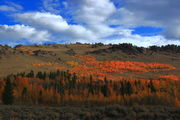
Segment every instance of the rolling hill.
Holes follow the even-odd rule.
[[[139,78],[143,78],[147,79],[151,78],[154,79],[158,76],[167,75],[179,75],[180,71],[180,53],[179,46],[172,45],[166,46],[161,47],[153,46],[149,48],[137,47],[130,44],[110,45],[104,45],[100,43],[94,44],[93,45],[89,44],[84,44],[76,43],[78,44],[58,45],[35,45],[27,46],[19,45],[13,48],[6,46],[0,46],[0,77],[6,76],[12,73],[27,72],[31,70],[38,72],[39,71],[54,71],[58,69],[61,70],[70,70],[76,67],[77,68],[84,63],[76,56],[89,56],[95,59],[94,62],[100,62],[115,61],[116,65],[118,62],[124,62],[124,64],[128,64],[127,61],[132,62],[137,62],[135,65],[139,62],[139,64],[146,64],[155,63],[167,65],[175,68],[173,69],[155,71],[141,72],[135,74],[131,72],[124,72],[119,75],[124,77]],[[101,64],[107,64],[106,62]],[[122,63],[118,63],[121,65]],[[113,65],[109,65],[108,67]]]

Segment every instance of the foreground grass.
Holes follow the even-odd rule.
[[[52,107],[24,106],[20,106],[16,105],[10,106],[0,105],[0,120],[180,120],[180,108],[167,107],[157,106],[141,106],[125,107],[117,105],[97,106],[91,106],[86,107],[84,106],[80,107],[74,106],[66,106]]]

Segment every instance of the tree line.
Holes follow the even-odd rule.
[[[80,77],[75,73],[72,74],[68,71],[61,71],[57,70],[52,72],[37,72],[31,71],[28,73],[23,72],[15,75],[9,75],[4,79],[0,80],[0,97],[1,101],[5,104],[23,104],[46,105],[53,105],[65,103],[70,102],[92,102],[111,103],[115,103],[123,105],[137,105],[135,104],[144,105],[157,105],[180,106],[180,92],[179,94],[180,86],[180,81],[160,80],[117,80],[115,81],[109,80],[105,75],[103,80],[94,79],[94,75]]]

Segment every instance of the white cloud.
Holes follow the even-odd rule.
[[[66,8],[68,7],[68,3],[64,1],[63,3],[62,1],[62,5],[65,7],[63,8]]]
[[[58,0],[42,0],[43,6],[43,10],[48,12],[57,13],[55,14],[60,13],[61,9],[60,11],[60,1]]]
[[[12,7],[10,7],[6,5],[1,5],[0,7],[0,11],[16,11],[16,9]]]
[[[6,2],[8,6],[11,6],[17,9],[18,10],[23,10],[23,7],[19,4],[12,2]]]
[[[97,24],[95,24],[89,25],[87,26],[89,30],[90,29],[92,32],[93,30],[94,35],[98,36],[98,38],[101,38],[113,35],[114,34],[118,31],[117,30],[113,28],[110,28],[108,25],[101,23]]]
[[[0,11],[11,12],[16,12],[21,10],[24,8],[20,5],[12,2],[5,2],[8,4],[4,5],[0,5]]]
[[[145,19],[145,17],[141,15],[141,13],[137,14],[130,10],[125,8],[126,7],[116,8],[112,1],[108,0],[97,0],[99,1],[91,0],[79,0],[78,2],[75,0],[70,0],[71,4],[74,5],[78,5],[73,10],[74,19],[79,22],[84,23],[86,24],[86,28],[91,29],[89,30],[93,31],[94,35],[98,36],[98,42],[111,43],[132,43],[139,46],[140,46],[161,45],[174,43],[175,44],[180,44],[180,42],[176,40],[172,41],[167,39],[161,35],[157,36],[152,36],[146,37],[132,34],[132,30],[127,27],[131,27],[142,25],[151,25],[159,27],[162,24],[157,24],[157,21],[154,21]],[[109,27],[110,24],[116,24],[117,22],[118,26],[120,24],[128,28],[123,28],[125,27],[113,28]],[[112,36],[111,40],[107,38],[110,38],[107,36]],[[144,2],[140,0],[142,3]]]
[[[16,11],[16,9],[12,7],[10,7],[6,5],[1,5],[0,7],[0,11]]]
[[[80,21],[84,23],[90,24],[94,24],[98,23],[103,22],[116,11],[116,9],[113,3],[109,0],[95,0],[97,1],[93,0],[80,0],[78,1],[79,5],[79,6],[77,5],[78,8],[74,11],[76,15],[76,20]],[[75,2],[73,5],[74,5],[77,3]]]
[[[62,12],[64,12],[64,10],[68,7],[68,3],[66,1],[56,0],[42,0],[42,7],[41,8],[43,12],[50,12],[54,14],[58,14]]]
[[[164,36],[168,39],[180,39],[180,21],[179,23],[180,15],[180,1],[178,0],[158,0],[154,1],[146,0],[125,0],[127,1],[122,0],[118,0],[115,2],[119,1],[119,3],[123,4],[123,7],[119,8],[118,10],[111,20],[109,22],[116,24],[120,24],[126,26],[140,26],[144,25],[149,26],[153,26],[160,27],[164,28],[164,31],[163,36]]]
[[[64,40],[71,40],[71,41],[79,39],[92,40],[97,39],[91,31],[82,26],[78,25],[72,25],[67,23],[65,19],[64,19],[59,15],[51,14],[51,13],[33,12],[28,12],[30,13],[17,14],[15,15],[18,20],[24,23],[32,26],[38,29],[47,30],[52,33],[59,37],[58,39]]]
[[[40,12],[26,12],[28,13],[17,14],[15,15],[19,21],[20,21],[26,24],[29,24],[36,27],[44,29],[49,29],[56,32],[61,32],[68,29],[69,27],[68,23],[59,15],[51,14],[52,13]]]
[[[33,28],[29,26],[22,25],[16,24],[18,25],[10,25],[12,26],[6,25],[0,25],[0,41],[4,43],[7,41],[11,43],[18,43],[20,41],[23,43],[29,42],[32,43],[41,43],[45,41],[48,41],[50,36],[48,33],[49,32],[43,31],[39,31],[34,28]]]
[[[104,40],[106,41],[103,42],[108,44],[111,43],[115,44],[122,43],[131,43],[138,46],[142,46],[146,47],[154,45],[158,45],[158,46],[170,44],[179,44],[180,46],[180,41],[176,40],[168,40],[162,36],[161,35],[155,36],[141,36],[136,34],[132,34],[132,30],[128,29],[119,29],[119,34],[120,38],[116,38]]]
[[[40,42],[44,41],[63,42],[67,43],[80,41],[81,42],[87,42],[92,43],[96,42],[113,43],[118,43],[129,42],[139,46],[159,45],[170,44],[180,44],[179,40],[174,40],[180,38],[180,23],[178,19],[180,19],[179,12],[174,10],[174,8],[169,8],[168,4],[174,5],[176,9],[179,9],[176,4],[170,3],[170,0],[161,0],[152,2],[141,0],[116,0],[116,3],[121,2],[124,6],[117,9],[112,0],[68,0],[65,2],[58,0],[43,0],[43,12],[30,12],[18,13],[13,16],[19,22],[26,25],[6,26],[8,29],[0,34],[4,35],[6,32],[15,36],[14,38],[6,34],[7,36],[3,36],[5,40],[12,38],[12,40],[22,39],[24,38],[31,42]],[[166,30],[163,35],[147,37],[132,34],[131,28],[135,26],[142,26],[142,25],[162,27]],[[62,12],[64,17],[68,14],[72,15],[70,18],[75,24],[69,22],[64,18],[60,15]],[[113,24],[122,26],[117,28],[108,27]],[[26,34],[21,31],[30,31]],[[5,29],[5,25],[0,29]],[[177,17],[177,20],[173,19]],[[170,37],[170,40],[166,39]],[[20,30],[16,29],[19,27]],[[18,8],[17,6],[13,8]],[[166,13],[168,16],[167,18]],[[112,37],[117,36],[119,37]]]
[[[145,19],[141,14],[137,14],[123,7],[121,8],[119,8],[113,16],[111,20],[110,18],[107,22],[110,24],[115,24],[125,26],[132,26],[130,27],[134,26],[132,27],[139,26],[157,26],[157,23],[154,21],[145,20]],[[159,25],[160,27],[160,24]]]
[[[109,0],[97,0],[99,1],[91,0],[77,0],[79,1],[73,0],[69,0],[68,3],[72,9],[71,11],[73,11],[73,18],[74,20],[79,22],[85,24],[85,27],[93,32],[94,35],[97,36],[98,39],[109,36],[110,35],[114,34],[115,30],[109,27],[109,24],[106,23],[106,21],[116,10],[116,8],[113,3]]]

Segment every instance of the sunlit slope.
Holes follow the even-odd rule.
[[[98,78],[102,79],[101,76],[105,75],[113,80],[123,78],[136,78],[147,79],[151,78],[154,79],[160,76],[171,75],[179,75],[180,71],[180,53],[162,52],[155,52],[147,51],[143,53],[134,54],[130,54],[126,52],[121,50],[109,51],[108,50],[112,46],[108,45],[102,45],[98,46],[86,44],[72,44],[70,45],[43,45],[25,46],[21,46],[14,48],[8,48],[5,50],[5,54],[1,55],[0,62],[0,76],[2,77],[8,75],[8,74],[33,70],[36,71],[50,71],[59,69],[60,70],[69,70],[73,72],[76,72],[82,75],[89,74],[96,74]],[[105,52],[97,53],[93,51],[100,51],[108,49]]]

